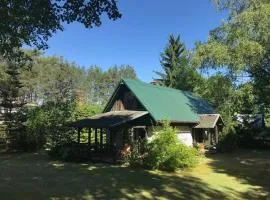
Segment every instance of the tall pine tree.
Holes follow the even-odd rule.
[[[9,144],[13,145],[15,143],[14,142],[18,141],[18,138],[23,131],[23,121],[22,110],[24,103],[23,99],[20,93],[20,90],[22,86],[20,81],[20,77],[19,68],[21,68],[20,64],[9,61],[3,63],[4,65],[4,71],[5,75],[3,79],[1,79],[0,96],[1,97],[0,102],[0,106],[4,111],[3,113],[4,123],[6,126],[6,130],[8,141]]]
[[[155,71],[159,78],[155,79],[159,84],[165,86],[183,90],[192,91],[198,84],[202,79],[202,78],[195,68],[191,66],[190,62],[189,53],[186,49],[184,43],[180,41],[180,36],[176,37],[170,34],[169,38],[168,43],[163,53],[161,53],[161,58],[160,62],[163,70],[163,72],[159,72]]]

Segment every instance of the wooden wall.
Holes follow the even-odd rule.
[[[133,94],[133,93],[126,88],[122,88],[119,92],[115,102],[113,104],[111,111],[131,110],[141,111],[145,110],[141,104]]]

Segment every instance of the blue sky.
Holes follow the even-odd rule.
[[[70,62],[74,62],[80,66],[85,67],[92,65],[97,65],[101,67],[105,70],[109,67],[115,65],[128,64],[134,66],[139,78],[144,81],[149,82],[155,76],[153,70],[161,70],[159,61],[160,55],[166,45],[169,34],[180,34],[182,40],[186,45],[188,49],[193,49],[195,41],[206,41],[209,31],[219,25],[225,17],[223,13],[218,12],[210,0],[123,0],[119,0],[118,3],[122,18],[116,21],[110,21],[105,17],[101,26],[90,29],[85,29],[82,25],[77,23],[65,25],[65,31],[56,33],[53,37],[49,39],[49,49],[45,51],[45,55],[53,55],[62,56]]]

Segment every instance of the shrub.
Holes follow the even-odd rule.
[[[130,153],[124,156],[124,161],[130,165],[128,166],[135,167],[139,167],[143,166],[143,157],[145,156],[147,145],[146,147],[147,141],[145,140],[138,140],[140,141],[135,141],[132,145]]]
[[[237,137],[235,133],[234,132],[224,133],[224,132],[219,135],[219,141],[217,147],[218,151],[223,153],[228,152],[233,152],[236,148],[237,150]]]
[[[263,129],[259,129],[249,128],[247,129],[239,129],[237,132],[237,143],[240,148],[260,149],[270,149],[269,139],[270,139],[269,129],[265,128]]]
[[[141,165],[149,169],[157,169],[164,170],[173,171],[179,168],[187,168],[194,167],[197,163],[199,154],[197,150],[193,148],[188,147],[177,139],[176,132],[168,123],[164,123],[161,131],[157,132],[154,139],[150,142],[146,144],[145,152],[143,153],[137,151],[136,153],[132,153],[128,160],[131,165]]]
[[[75,143],[68,143],[64,144],[60,144],[53,147],[51,149],[49,152],[49,156],[55,159],[66,161],[70,161],[68,162],[75,161],[77,162],[82,161],[88,161],[90,157],[90,153],[88,147],[83,145],[79,145]]]
[[[25,146],[29,148],[30,147],[34,149],[39,149],[43,147],[46,142],[53,146],[61,144],[68,143],[73,140],[73,133],[71,130],[71,128],[66,126],[66,122],[69,120],[71,115],[73,111],[73,107],[72,103],[62,104],[47,103],[40,107],[29,108],[27,111],[27,120],[25,124],[26,128],[26,141]]]

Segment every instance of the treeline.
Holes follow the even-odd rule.
[[[83,103],[92,104],[104,105],[121,78],[136,78],[136,73],[133,67],[129,65],[113,66],[105,71],[100,66],[90,66],[86,68],[80,67],[74,63],[70,63],[59,57],[44,57],[38,52],[30,52],[31,64],[26,68],[20,69],[20,81],[22,85],[22,93],[25,102],[40,105],[47,102],[64,102],[72,99],[73,98],[79,98]]]
[[[46,57],[37,51],[26,51],[27,59],[22,61],[14,61],[2,60],[0,67],[0,103],[2,122],[5,128],[5,135],[10,148],[38,149],[48,142],[51,144],[58,143],[62,140],[70,140],[72,136],[65,127],[65,123],[69,121],[91,116],[102,111],[104,105],[119,82],[121,78],[136,78],[136,73],[133,67],[129,65],[113,66],[104,71],[100,66],[91,66],[87,68],[80,67],[73,63],[68,62],[60,57]]]

